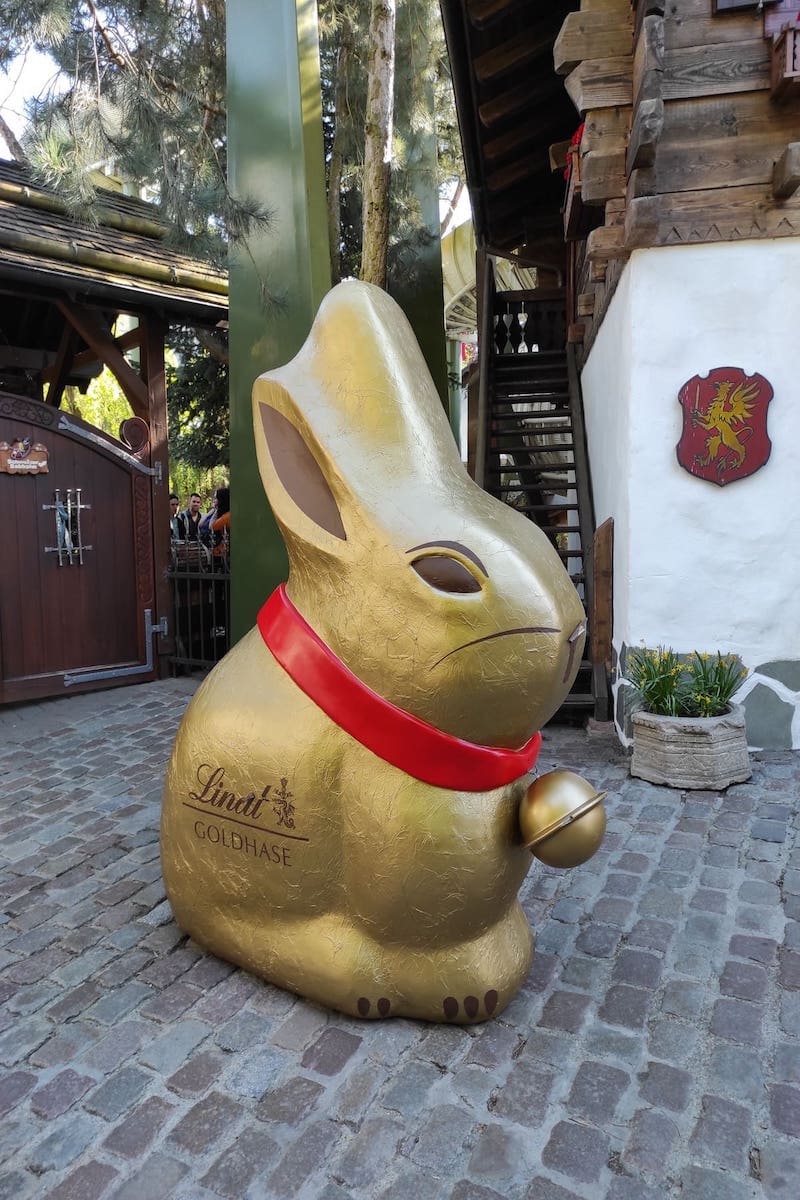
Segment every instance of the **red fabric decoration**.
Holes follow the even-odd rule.
[[[385,700],[358,679],[322,641],[290,601],[282,583],[258,613],[258,627],[266,646],[300,689],[339,726],[375,754],[418,780],[451,790],[486,791],[514,782],[533,767],[541,745],[541,733],[537,733],[518,750],[477,745],[447,734]]]
[[[582,122],[573,134],[570,140],[569,148],[567,154],[567,163],[563,173],[565,181],[569,180],[572,170],[574,154],[578,153],[586,122]]]

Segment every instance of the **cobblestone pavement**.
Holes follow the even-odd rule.
[[[351,1021],[281,992],[205,954],[176,929],[164,900],[157,843],[161,777],[174,730],[191,687],[171,681],[20,709],[0,715],[2,890],[0,894],[0,1115],[0,1198],[56,1200],[260,1200],[497,1200],[755,1200],[797,1200],[800,1191],[800,851],[797,847],[800,755],[758,755],[752,781],[719,794],[682,794],[629,779],[625,757],[609,735],[557,728],[546,731],[542,764],[572,766],[609,791],[609,833],[602,851],[586,866],[563,875],[535,865],[525,886],[525,907],[538,936],[537,960],[525,988],[498,1021],[468,1028]]]

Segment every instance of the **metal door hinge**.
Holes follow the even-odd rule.
[[[148,636],[158,635],[162,637],[167,637],[169,633],[168,620],[166,616],[162,616],[158,622],[154,623],[148,618]]]

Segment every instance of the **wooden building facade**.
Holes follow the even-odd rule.
[[[19,163],[0,162],[0,607],[0,704],[156,678],[171,650],[171,598],[166,573],[169,551],[169,504],[164,339],[170,321],[211,328],[227,317],[227,276],[170,249],[166,229],[149,205],[113,192],[104,193],[99,225],[89,227],[70,220],[57,196],[35,184]],[[59,408],[67,386],[83,389],[106,366],[111,370],[130,404],[131,412],[115,439]]]
[[[442,0],[478,242],[486,262],[501,254],[537,267],[541,284],[563,296],[565,333],[587,453],[584,484],[593,530],[613,522],[613,604],[598,616],[593,656],[611,671],[619,730],[624,739],[628,699],[623,665],[628,646],[670,644],[678,651],[734,652],[749,670],[742,692],[751,745],[800,747],[800,643],[796,623],[800,570],[791,537],[769,531],[788,528],[800,498],[795,456],[800,434],[795,362],[800,303],[800,5],[797,0],[675,0],[586,0],[533,5],[512,0]],[[724,368],[733,405],[715,426],[707,404]],[[498,312],[486,329],[513,328],[520,318]],[[524,470],[539,470],[526,432]],[[487,392],[493,388],[491,355],[483,354]],[[488,425],[487,464],[499,428]],[[580,493],[580,469],[570,478]]]

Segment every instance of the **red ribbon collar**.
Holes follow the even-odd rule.
[[[357,678],[312,629],[291,602],[282,583],[268,599],[258,614],[258,629],[271,653],[302,691],[338,725],[377,756],[415,778],[439,787],[467,791],[487,791],[515,781],[534,765],[542,742],[538,732],[518,751],[475,744],[447,734],[382,698]]]

